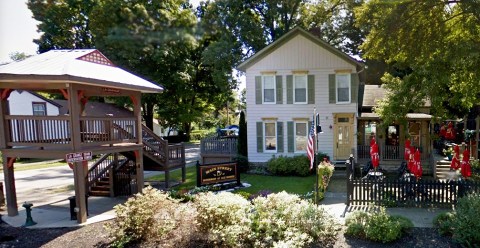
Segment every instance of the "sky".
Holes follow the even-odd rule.
[[[23,52],[28,55],[36,54],[37,49],[37,45],[33,43],[33,39],[39,38],[40,34],[37,31],[36,25],[39,23],[33,19],[31,11],[28,8],[25,0],[0,0],[0,63],[10,61],[10,57],[9,54],[16,52]]]
[[[11,61],[10,54],[16,52],[23,52],[28,55],[34,55],[37,51],[37,45],[32,41],[40,37],[40,33],[37,32],[37,27],[38,22],[32,17],[32,13],[28,8],[26,4],[26,0],[0,0],[0,63]],[[189,0],[194,6],[198,6],[200,0]]]
[[[37,53],[37,45],[32,41],[40,37],[40,35],[37,31],[37,26],[38,22],[32,17],[32,13],[28,8],[26,4],[26,0],[0,0],[0,64],[6,63],[11,61],[10,54],[17,52],[24,53],[27,55],[33,55]],[[245,87],[245,77],[243,76],[239,78],[241,91]],[[190,0],[190,1],[194,7],[198,5],[201,0]]]

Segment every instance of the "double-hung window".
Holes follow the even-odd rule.
[[[344,73],[346,74],[341,73],[343,74],[336,74],[336,95],[337,103],[350,103],[351,101],[351,76],[352,75]]]
[[[275,104],[276,100],[276,96],[275,91],[276,93],[275,82],[275,75],[263,75],[262,77],[263,99],[263,103],[268,103]]]
[[[276,122],[264,122],[264,151],[267,152],[276,152],[277,150],[277,139]]]
[[[45,116],[46,114],[46,103],[42,102],[34,102],[32,103],[33,115],[38,116]]]
[[[307,102],[307,75],[294,75],[294,103],[306,104]]]
[[[308,123],[306,122],[295,122],[294,129],[295,127],[295,152],[306,152],[308,139]]]

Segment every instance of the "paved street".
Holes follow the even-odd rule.
[[[15,171],[15,180],[17,195],[17,202],[20,210],[22,204],[26,201],[32,202],[35,206],[39,206],[60,201],[66,201],[68,197],[74,195],[74,186],[73,171],[67,166],[57,166],[43,169],[20,171]],[[194,166],[199,157],[200,150],[199,145],[187,145],[185,150],[187,166]],[[145,171],[145,178],[162,173],[162,172]],[[0,178],[1,182],[4,182],[4,176],[2,171]]]

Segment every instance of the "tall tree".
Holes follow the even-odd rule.
[[[90,28],[90,13],[97,0],[57,0],[53,1],[37,0],[28,0],[27,4],[28,8],[32,11],[34,19],[40,22],[37,26],[39,32],[42,32],[41,37],[33,41],[39,46],[38,51],[41,53],[53,49],[67,49],[92,48],[94,45]]]
[[[358,9],[359,25],[366,26],[370,31],[362,48],[367,58],[374,59],[387,62],[391,72],[384,75],[383,80],[387,89],[391,92],[376,110],[386,122],[405,119],[406,113],[416,110],[424,105],[427,100],[431,102],[433,114],[437,116],[462,116],[478,101],[480,94],[478,83],[480,79],[480,45],[480,1],[417,1],[413,0],[397,1],[390,1],[370,0],[363,7]]]

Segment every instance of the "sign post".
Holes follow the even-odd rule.
[[[86,222],[87,217],[86,206],[86,194],[88,193],[86,189],[86,174],[85,174],[88,170],[88,163],[87,161],[92,159],[92,151],[86,152],[78,152],[66,154],[66,160],[69,165],[74,171],[74,178],[76,201],[76,206],[73,210],[77,215],[77,222],[82,223]]]

